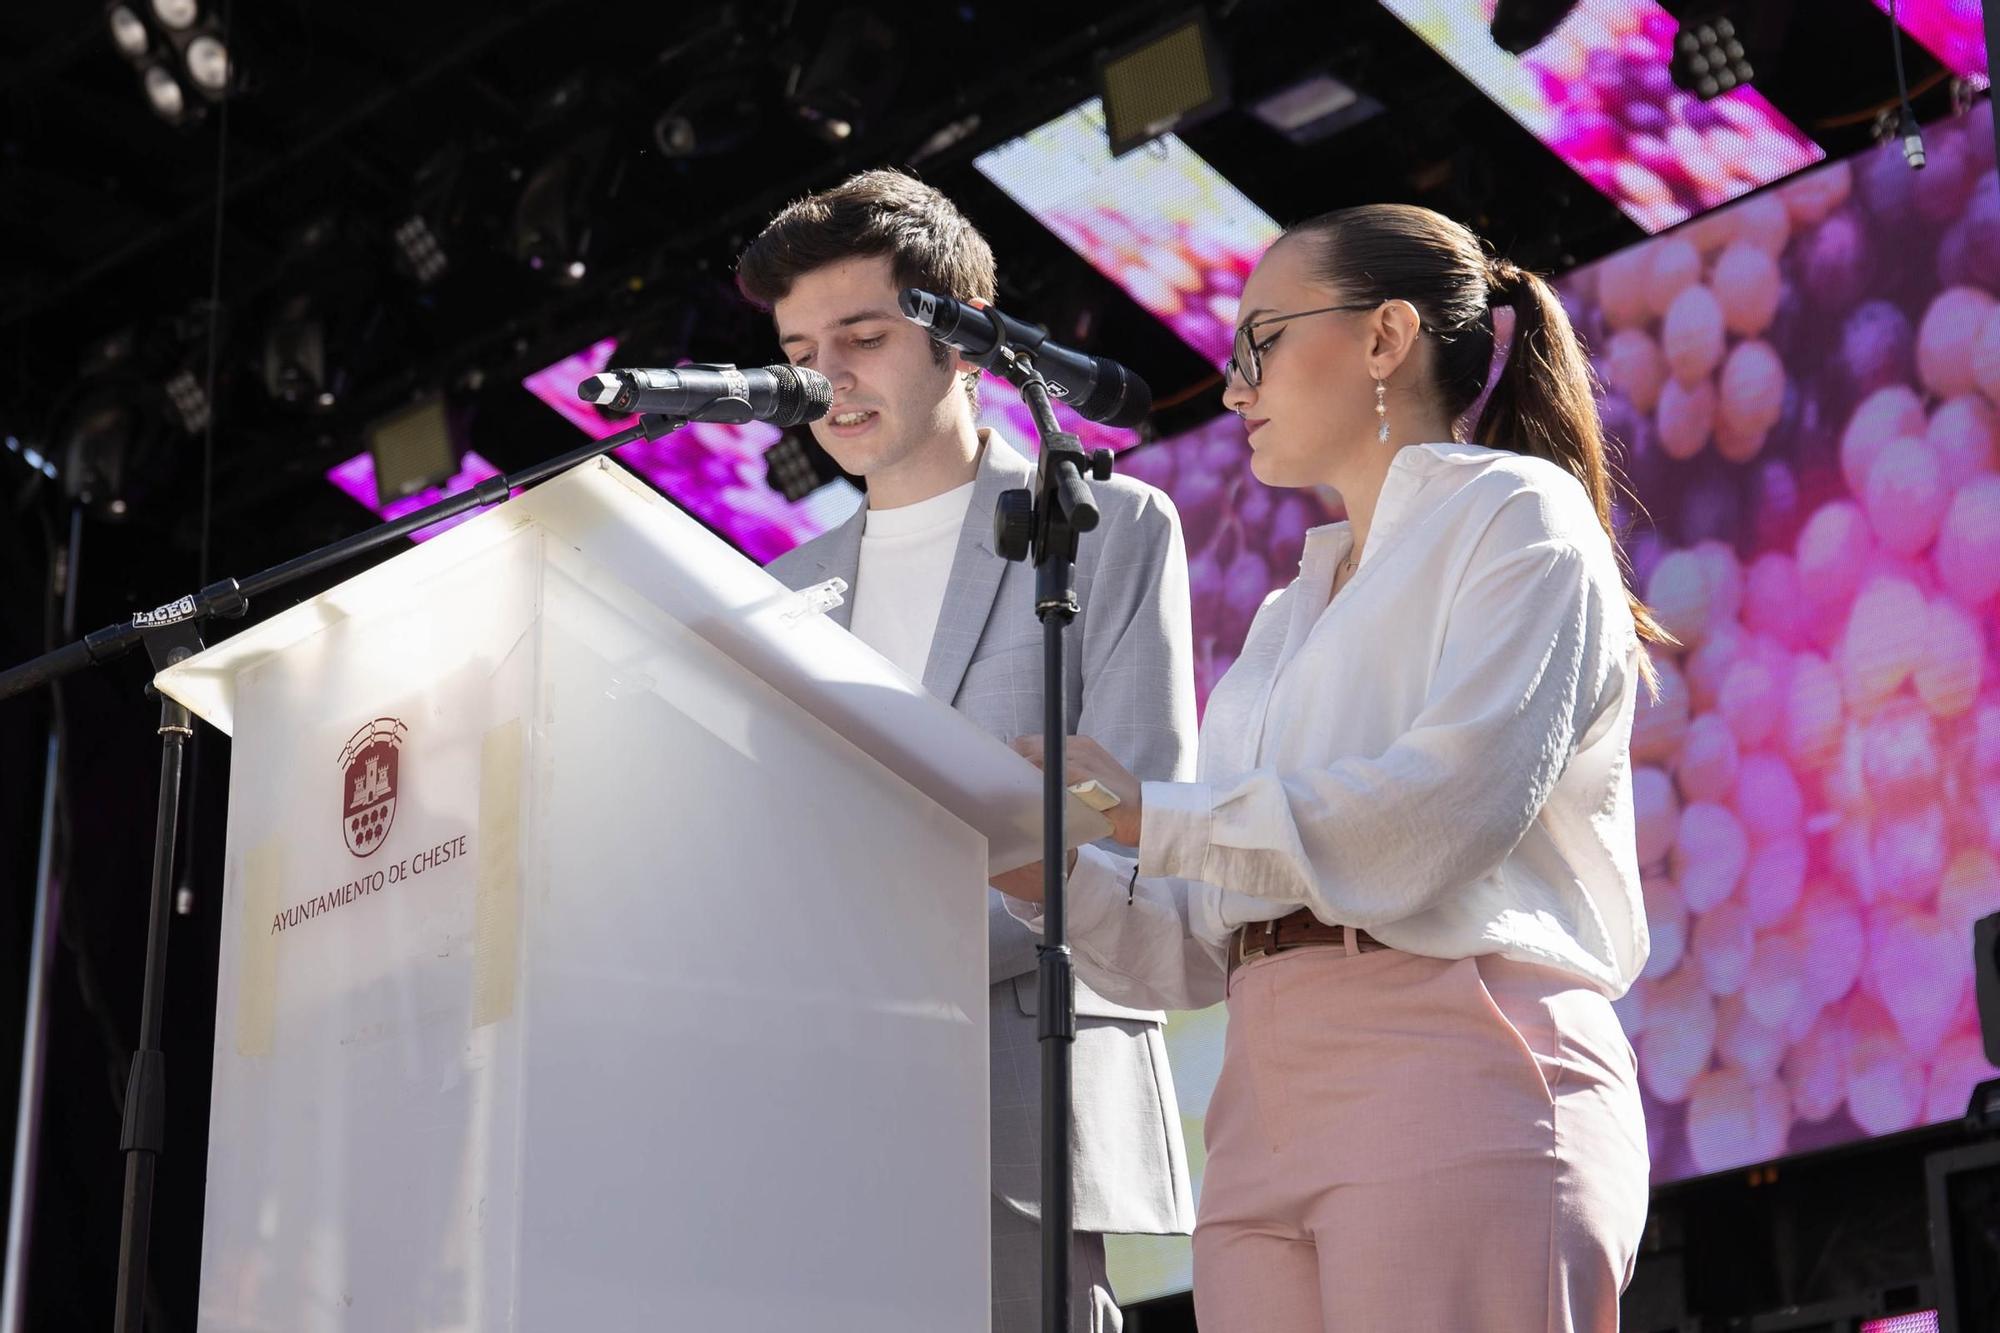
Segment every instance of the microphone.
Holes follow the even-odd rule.
[[[934,340],[958,350],[967,360],[983,365],[990,362],[1003,330],[1006,343],[1032,355],[1034,364],[1047,382],[1051,395],[1060,399],[1084,418],[1118,427],[1136,427],[1147,417],[1152,405],[1151,390],[1133,371],[1107,358],[1089,356],[1049,340],[1045,329],[1012,318],[991,307],[982,308],[915,288],[902,288],[898,299],[903,316],[929,331]]]
[[[825,377],[812,369],[782,364],[744,370],[728,364],[700,364],[667,369],[615,369],[587,378],[578,385],[578,398],[618,413],[644,413],[734,425],[761,419],[782,427],[796,426],[825,416],[832,403],[832,387]]]

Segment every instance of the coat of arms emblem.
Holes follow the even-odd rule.
[[[408,729],[399,719],[383,717],[362,726],[346,744],[338,758],[342,774],[342,831],[347,848],[356,857],[365,857],[379,849],[394,819],[398,786],[399,750]]]

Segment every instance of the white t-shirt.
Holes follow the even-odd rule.
[[[976,483],[972,482],[915,504],[867,512],[860,550],[850,631],[914,679],[922,681],[951,573],[959,537]]]

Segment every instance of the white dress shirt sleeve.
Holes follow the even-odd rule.
[[[1079,975],[1094,991],[1117,1004],[1146,1009],[1196,1010],[1220,1001],[1225,995],[1226,955],[1216,938],[1211,890],[1180,879],[1133,879],[1134,861],[1092,844],[1079,849],[1077,863],[1066,885],[1069,936]],[[1039,933],[1043,925],[1043,907],[1007,898],[1008,911]]]
[[[1368,929],[1409,917],[1496,870],[1536,819],[1578,742],[1630,689],[1632,626],[1614,557],[1551,535],[1534,502],[1505,506],[1478,540],[1456,593],[1436,610],[1443,624],[1438,666],[1418,717],[1379,755],[1343,757],[1323,767],[1287,772],[1264,769],[1221,783],[1145,783],[1140,883],[1160,876],[1193,879],[1273,900],[1309,904],[1322,919]]]

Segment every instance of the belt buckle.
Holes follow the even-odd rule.
[[[1277,951],[1275,931],[1269,922],[1259,922],[1254,927],[1261,941],[1253,946],[1250,941],[1252,927],[1243,928],[1239,931],[1238,964],[1244,964]]]

